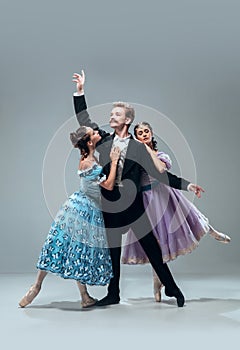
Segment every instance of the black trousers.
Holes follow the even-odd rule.
[[[152,266],[167,290],[169,295],[175,296],[179,290],[169,269],[167,264],[163,262],[161,249],[152,231],[151,223],[146,215],[142,199],[142,194],[138,194],[132,205],[122,212],[116,213],[113,209],[112,213],[103,212],[110,251],[112,262],[114,278],[113,276],[108,287],[108,294],[114,297],[118,297],[120,292],[119,286],[121,258],[122,234],[126,233],[130,227],[131,228],[146,254]]]

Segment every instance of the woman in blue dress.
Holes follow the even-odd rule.
[[[111,152],[110,156],[111,160],[111,170],[107,179],[102,173],[102,169],[94,155],[97,142],[102,139],[98,132],[88,127],[82,126],[75,132],[70,134],[70,138],[74,147],[79,149],[81,154],[81,158],[79,163],[78,174],[80,178],[80,189],[72,194],[66,201],[58,212],[52,224],[47,237],[44,243],[36,266],[38,270],[36,281],[20,301],[19,306],[24,307],[31,303],[41,290],[42,283],[48,272],[54,273],[65,279],[71,279],[76,280],[81,296],[81,303],[83,308],[89,307],[95,304],[96,300],[89,295],[87,289],[86,285],[98,285],[103,286],[109,283],[111,278],[113,277],[111,259],[108,247],[100,200],[100,186],[109,190],[113,189],[117,166],[120,153],[119,148],[114,148]]]

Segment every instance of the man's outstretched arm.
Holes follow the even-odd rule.
[[[81,73],[82,74],[74,73],[73,76],[73,80],[76,84],[76,91],[73,96],[74,108],[77,119],[80,125],[91,127],[94,129],[99,129],[97,123],[92,122],[89,115],[87,111],[87,104],[85,99],[84,92],[85,75],[83,69]]]
[[[97,123],[92,121],[87,110],[87,105],[84,93],[84,91],[85,75],[83,69],[81,73],[82,74],[74,73],[73,76],[73,80],[76,84],[76,91],[74,94],[73,98],[74,106],[76,117],[80,125],[82,125],[90,127],[94,129],[95,130],[99,130],[102,137],[103,137],[109,134],[104,131],[104,130],[100,129],[98,124]]]

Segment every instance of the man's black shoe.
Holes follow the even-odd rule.
[[[118,297],[113,297],[108,295],[102,299],[97,301],[95,305],[96,306],[98,307],[111,305],[115,304],[119,304],[120,300],[120,298]]]
[[[180,290],[179,288],[176,292],[177,293],[171,294],[166,290],[166,289],[165,287],[165,292],[166,296],[170,297],[174,297],[176,298],[178,307],[183,307],[185,302],[185,299],[181,291]]]
[[[177,303],[178,307],[183,307],[185,302],[185,299],[181,291],[179,290],[178,294],[175,296],[177,300]]]

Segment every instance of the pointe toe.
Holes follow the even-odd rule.
[[[89,308],[95,306],[95,305],[98,300],[93,298],[88,299],[90,300],[82,301],[81,304],[82,308]]]
[[[20,300],[19,305],[22,309],[23,308],[30,304],[38,294],[40,292],[40,288],[34,287],[36,286],[31,286],[30,288],[23,298]]]
[[[157,302],[161,302],[161,291],[160,290],[154,293],[155,301]]]
[[[231,238],[227,235],[225,233],[224,237],[225,235],[225,239],[224,243],[229,243],[231,240]]]
[[[163,284],[161,283],[156,286],[156,284],[154,288],[154,293],[155,301],[157,302],[161,302],[161,289],[163,288]]]
[[[231,240],[231,238],[227,235],[220,232],[215,231],[210,233],[212,234],[211,235],[218,241],[222,243],[229,243]]]

